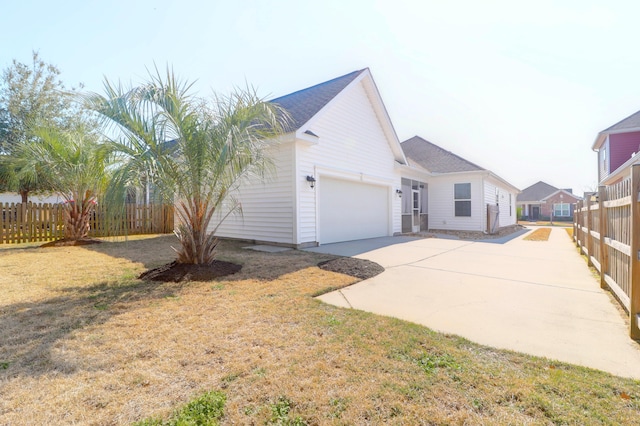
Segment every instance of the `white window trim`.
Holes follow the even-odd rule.
[[[471,217],[472,215],[472,204],[471,183],[467,182],[462,182],[464,183],[454,183],[454,217]],[[456,198],[456,194],[455,191],[456,185],[469,185],[469,198]],[[458,215],[456,212],[456,206],[457,202],[469,202],[469,214],[467,215]]]

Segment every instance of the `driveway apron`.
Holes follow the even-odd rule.
[[[640,346],[628,337],[628,328],[624,315],[608,293],[600,288],[599,283],[577,251],[564,229],[552,229],[549,241],[528,241],[522,236],[502,244],[433,238],[421,239],[377,239],[323,246],[310,250],[336,253],[370,260],[385,266],[385,272],[373,278],[319,297],[326,303],[396,317],[424,325],[437,331],[459,335],[478,343],[591,367],[622,376],[640,379]]]

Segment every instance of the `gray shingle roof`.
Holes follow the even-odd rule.
[[[550,195],[559,189],[542,181],[540,181],[524,189],[523,189],[521,193],[517,195],[516,200],[518,202],[539,201]]]
[[[296,92],[271,100],[270,102],[279,105],[290,113],[291,121],[288,131],[294,131],[298,129],[311,119],[315,115],[330,101],[342,91],[342,90],[366,69],[354,71],[350,73]]]
[[[627,129],[640,128],[640,111],[639,111],[625,118],[617,123],[602,131],[600,133],[610,132],[616,130],[622,130]]]
[[[407,158],[411,165],[418,165],[434,173],[449,173],[471,171],[481,171],[485,169],[458,156],[418,136],[415,136],[401,143],[402,148]]]

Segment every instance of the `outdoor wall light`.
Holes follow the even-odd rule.
[[[400,198],[402,195],[402,191],[400,189],[396,189],[396,195],[397,193]]]
[[[309,183],[311,188],[313,189],[315,186],[316,179],[312,176],[308,175],[306,178],[307,182]]]

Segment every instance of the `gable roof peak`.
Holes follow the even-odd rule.
[[[291,93],[268,101],[277,104],[288,112],[290,116],[290,122],[287,131],[294,131],[299,129],[313,117],[325,106],[352,82],[358,77],[365,72],[369,72],[369,68],[364,68],[306,88]]]
[[[542,181],[538,181],[538,182],[522,190],[520,194],[518,194],[516,200],[521,202],[528,201],[538,201],[542,200],[546,197],[558,191],[559,189],[547,183]]]

